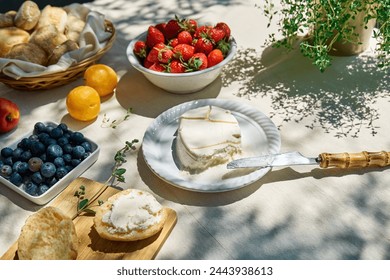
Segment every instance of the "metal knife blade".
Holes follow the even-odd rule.
[[[228,169],[245,168],[260,168],[281,166],[300,165],[310,165],[319,164],[318,158],[311,158],[303,156],[302,154],[296,151],[289,152],[278,154],[270,154],[262,156],[245,158],[234,160],[226,165]]]

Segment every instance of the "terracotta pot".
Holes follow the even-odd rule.
[[[365,13],[361,12],[356,17],[352,22],[351,20],[351,25],[355,26],[355,31],[358,35],[357,40],[362,43],[360,44],[342,41],[337,41],[333,44],[332,48],[333,48],[330,52],[331,55],[342,56],[349,56],[356,55],[363,52],[368,48],[370,43],[370,39],[372,36],[373,29],[375,25],[376,21],[375,19],[371,19],[367,24],[365,29],[364,19]]]

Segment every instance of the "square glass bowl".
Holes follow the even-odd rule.
[[[41,205],[46,204],[66,188],[72,181],[78,177],[88,169],[98,158],[100,150],[99,146],[94,142],[90,139],[84,136],[85,140],[87,140],[91,145],[91,151],[89,155],[63,177],[60,179],[46,191],[42,194],[38,196],[34,196],[30,194],[25,191],[25,184],[18,186],[12,183],[7,179],[1,176],[0,177],[0,184],[4,185],[29,200],[36,204]],[[20,141],[24,138],[27,138],[35,133],[33,130],[21,138],[7,146],[13,149],[15,149]],[[56,127],[59,124],[52,122],[42,122],[47,126],[52,126]],[[1,149],[5,147],[0,147]]]

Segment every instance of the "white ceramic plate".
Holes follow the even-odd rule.
[[[74,179],[78,177],[88,169],[98,158],[100,150],[99,146],[89,138],[85,137],[92,145],[92,150],[91,154],[78,165],[40,196],[33,196],[28,193],[23,189],[23,185],[19,187],[15,185],[6,179],[0,176],[0,183],[5,185],[20,195],[36,204],[41,205],[46,204],[66,188]],[[17,140],[13,144],[7,145],[12,148],[15,148],[20,141],[24,138],[29,136],[33,134],[33,130],[23,137]],[[49,122],[44,122],[45,125],[57,126],[57,123]]]
[[[241,128],[243,153],[239,157],[244,157],[262,155],[269,153],[279,153],[281,144],[280,135],[278,130],[272,121],[265,115],[255,108],[246,104],[232,100],[216,99],[203,99],[180,104],[164,112],[158,116],[148,128],[145,133],[142,146],[142,150],[146,163],[154,173],[165,181],[177,187],[193,191],[202,192],[222,192],[241,188],[256,181],[265,175],[271,168],[255,169],[239,169],[231,170],[227,169],[225,164],[213,167],[199,174],[192,175],[187,172],[180,170],[175,162],[176,158],[174,146],[179,122],[179,117],[185,112],[192,109],[208,105],[211,105],[230,110],[237,119]]]

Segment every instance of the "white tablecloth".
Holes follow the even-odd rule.
[[[20,106],[22,117],[18,128],[11,133],[0,136],[1,147],[30,131],[33,122],[50,120],[67,123],[71,129],[80,131],[94,139],[101,147],[100,159],[82,175],[102,183],[109,177],[114,153],[121,148],[126,140],[142,139],[145,131],[154,118],[172,106],[188,101],[204,98],[221,98],[249,104],[269,116],[280,130],[282,142],[281,152],[298,151],[309,156],[316,156],[322,152],[349,152],[390,150],[389,133],[390,129],[389,74],[376,69],[372,48],[357,57],[335,57],[332,66],[322,74],[296,51],[289,52],[263,47],[268,34],[277,28],[273,25],[267,30],[267,21],[253,1],[119,1],[97,0],[87,6],[106,15],[115,24],[118,34],[114,47],[99,61],[113,67],[120,77],[116,94],[104,100],[98,119],[90,123],[75,122],[67,113],[64,101],[69,90],[83,83],[82,79],[61,87],[47,91],[29,92],[17,91],[0,84],[0,97],[11,99]],[[128,156],[126,182],[122,186],[142,189],[152,192],[162,204],[175,210],[179,221],[158,254],[156,259],[390,259],[390,174],[388,168],[356,169],[347,170],[321,169],[315,166],[276,167],[255,183],[237,190],[215,194],[193,192],[180,189],[165,182],[152,173],[142,157],[140,143],[136,152]],[[175,14],[194,18],[202,22],[227,21],[240,48],[234,60],[214,83],[198,93],[186,95],[176,95],[165,92],[152,85],[138,72],[129,65],[125,53],[128,42],[152,24],[172,18]],[[0,256],[16,240],[27,216],[41,207],[28,202],[1,184],[0,189]],[[101,127],[105,115],[113,119],[122,117],[130,106],[134,113],[115,129]]]

